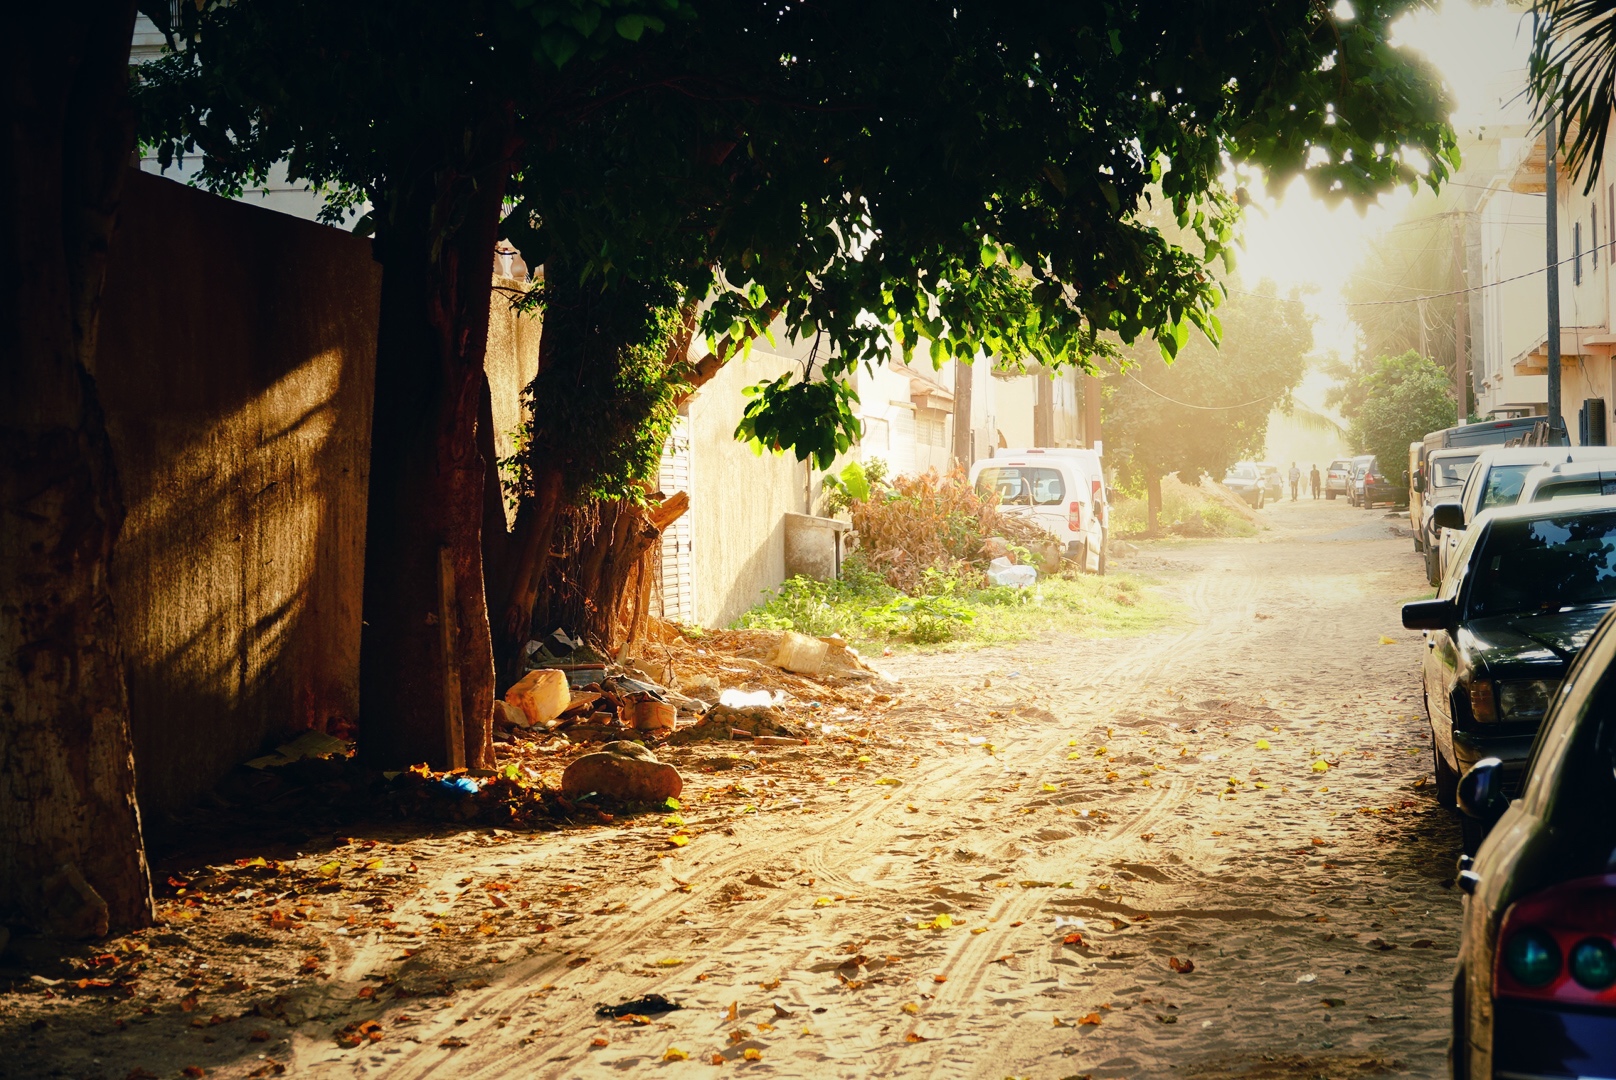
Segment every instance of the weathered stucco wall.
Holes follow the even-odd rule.
[[[96,376],[112,435],[127,513],[115,559],[114,588],[129,684],[140,801],[150,815],[191,801],[242,760],[301,728],[320,728],[355,717],[367,475],[379,279],[368,240],[132,172],[111,254]]]
[[[745,402],[741,388],[800,368],[796,361],[754,349],[748,358],[730,361],[690,404],[692,452],[691,522],[696,621],[706,626],[726,626],[761,599],[762,592],[778,585],[784,578],[784,513],[804,511],[808,466],[791,454],[758,456],[733,436]]]

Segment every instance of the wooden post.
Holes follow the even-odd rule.
[[[444,727],[446,768],[452,770],[466,768],[464,722],[460,673],[458,661],[455,576],[450,549],[445,546],[439,548],[439,617],[441,652],[443,668]]]

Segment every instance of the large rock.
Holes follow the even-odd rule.
[[[561,783],[562,792],[571,797],[579,797],[592,792],[618,802],[659,803],[669,798],[675,798],[682,792],[682,777],[673,766],[659,762],[649,750],[637,743],[620,741],[605,744],[600,751],[579,757],[566,768]]]

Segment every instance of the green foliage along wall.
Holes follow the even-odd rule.
[[[1376,454],[1380,468],[1388,478],[1400,479],[1406,467],[1409,443],[1422,439],[1425,434],[1456,424],[1456,410],[1447,373],[1434,362],[1412,350],[1397,356],[1379,356],[1357,382],[1362,401],[1351,418],[1351,440],[1362,452]]]

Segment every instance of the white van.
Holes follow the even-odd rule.
[[[1091,449],[1067,448],[1015,448],[997,450],[992,458],[976,462],[969,471],[970,482],[979,489],[997,494],[1002,512],[1030,518],[1063,542],[1065,556],[1087,571],[1104,575],[1107,563],[1106,552],[1109,529],[1107,492],[1099,453]]]

